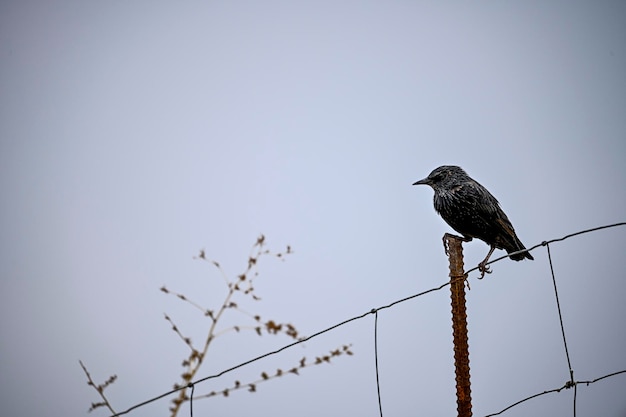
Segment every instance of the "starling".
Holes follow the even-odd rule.
[[[486,264],[495,249],[503,249],[510,253],[526,249],[517,236],[511,223],[501,208],[496,198],[484,187],[467,175],[463,169],[457,166],[441,166],[432,171],[427,178],[417,181],[413,185],[425,184],[431,186],[434,191],[434,207],[438,214],[455,230],[462,235],[466,241],[471,241],[475,237],[490,245],[490,250],[486,257],[478,266],[483,275],[490,272]],[[534,260],[528,251],[509,256],[512,260],[519,261],[526,258]]]

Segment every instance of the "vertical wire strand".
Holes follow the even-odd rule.
[[[574,396],[573,413],[574,417],[576,417],[576,385],[574,381],[574,376],[571,364],[567,342],[564,327],[561,310],[557,287],[555,275],[551,256],[550,247],[549,243],[546,243],[548,257],[550,268],[554,289],[557,307],[561,330],[564,346],[567,361],[570,377],[569,383],[574,387]]]
[[[573,416],[576,417],[576,409],[577,391],[577,384],[574,384],[574,388],[573,386],[574,391],[573,408]]]
[[[377,331],[378,311],[377,309],[373,312],[375,313],[374,330],[374,344],[375,362],[376,380],[378,400],[379,409],[380,417],[383,417],[382,405],[380,391],[379,375],[378,364],[378,360],[377,337]]]
[[[191,383],[190,382],[187,386],[191,388],[190,401],[189,399],[190,405],[190,416],[193,417],[193,398],[195,386],[195,384]]]

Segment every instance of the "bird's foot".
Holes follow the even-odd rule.
[[[481,276],[477,279],[483,279],[486,273],[487,274],[491,274],[492,272],[489,266],[488,265],[487,266],[485,261],[482,262],[478,264],[478,269],[481,273]]]
[[[478,278],[483,280],[485,273],[489,274],[492,272],[487,264],[492,254],[496,248],[496,247],[492,245],[485,259],[478,264],[478,268],[482,275]]]

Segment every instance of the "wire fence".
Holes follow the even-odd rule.
[[[381,417],[383,416],[383,408],[380,393],[380,381],[378,371],[379,362],[378,351],[378,311],[391,308],[397,305],[440,290],[450,285],[452,281],[447,281],[438,286],[409,296],[371,310],[343,321],[282,347],[223,370],[218,373],[201,378],[186,385],[166,392],[132,406],[124,411],[110,416],[115,417],[125,415],[139,408],[169,396],[187,388],[191,388],[190,405],[190,415],[193,417],[193,394],[195,386],[209,380],[218,378],[230,372],[279,353],[357,320],[363,319],[371,314],[374,314],[374,347],[376,378],[379,412]],[[583,230],[562,237],[541,242],[527,249],[502,256],[490,261],[486,265],[498,262],[518,253],[535,250],[540,247],[546,247],[553,284],[557,309],[566,358],[569,370],[569,378],[563,386],[550,389],[534,394],[513,403],[495,413],[484,416],[489,417],[500,415],[513,408],[525,402],[541,396],[573,388],[574,392],[573,399],[573,416],[576,417],[577,395],[577,389],[579,385],[590,385],[605,379],[617,376],[626,373],[626,369],[613,372],[596,378],[592,380],[575,380],[571,364],[559,298],[556,279],[550,249],[550,244],[563,241],[572,237],[614,227],[626,226],[626,222],[621,222]],[[465,271],[466,275],[480,268],[475,267]]]

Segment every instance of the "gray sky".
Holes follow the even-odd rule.
[[[158,291],[163,284],[211,307],[225,294],[222,278],[207,264],[191,258],[202,249],[232,277],[243,271],[251,244],[261,232],[275,251],[291,245],[296,252],[284,262],[263,259],[255,287],[262,302],[240,302],[246,310],[296,325],[302,334],[311,334],[350,317],[445,282],[448,271],[440,236],[450,230],[433,210],[431,189],[410,186],[441,164],[458,164],[497,196],[526,246],[590,227],[624,221],[626,164],[626,5],[620,2],[481,2],[470,5],[436,2],[84,2],[4,1],[0,6],[0,173],[2,248],[0,255],[0,399],[5,415],[83,415],[97,395],[86,383],[77,359],[82,359],[99,382],[114,373],[120,378],[106,393],[119,411],[172,388],[188,350],[162,318],[165,311],[198,343],[209,323],[185,304]],[[529,395],[564,385],[568,376],[546,249],[538,248],[533,262],[500,261],[483,282],[472,275],[468,301],[470,359],[474,415],[491,414]],[[224,416],[261,415],[378,415],[373,354],[373,315],[196,388],[197,395],[296,364],[302,356],[313,357],[349,343],[355,355],[259,385],[257,391],[195,402],[195,413]],[[626,367],[624,251],[626,228],[617,228],[574,238],[551,246],[569,349],[576,380],[589,380]],[[379,312],[380,387],[385,415],[453,416],[456,411],[449,292],[448,288]],[[288,343],[290,339],[243,333],[218,338],[199,377],[209,375]],[[578,389],[578,416],[626,416],[625,374]],[[572,415],[572,390],[537,398],[506,412],[505,416]],[[487,246],[477,241],[465,245],[465,265],[474,267],[487,252]],[[131,412],[132,417],[167,415],[168,399]]]

